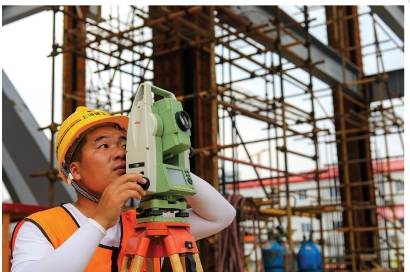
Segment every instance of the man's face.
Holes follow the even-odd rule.
[[[126,137],[125,132],[113,126],[106,125],[92,130],[86,136],[86,141],[81,150],[81,160],[78,162],[72,162],[71,167],[74,179],[93,193],[101,194],[107,186],[107,185],[120,176],[125,174],[126,168],[125,160],[126,148]]]

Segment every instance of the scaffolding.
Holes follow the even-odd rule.
[[[294,253],[302,241],[295,238],[295,219],[303,217],[311,222],[313,237],[320,246],[326,271],[367,271],[373,268],[387,268],[391,271],[403,271],[404,243],[399,237],[403,237],[403,222],[398,219],[397,207],[403,204],[403,194],[394,189],[403,185],[403,177],[395,176],[391,165],[396,158],[402,158],[404,150],[403,141],[404,123],[400,113],[405,103],[388,84],[389,79],[383,60],[384,53],[394,50],[403,51],[404,45],[394,39],[371,10],[344,12],[344,8],[320,7],[295,6],[291,16],[300,20],[291,22],[279,19],[286,14],[280,7],[272,7],[273,20],[268,18],[260,24],[251,23],[245,19],[250,13],[259,11],[225,6],[207,7],[199,6],[160,8],[162,16],[152,16],[148,7],[70,7],[55,6],[51,8],[55,18],[59,16],[77,21],[72,29],[65,28],[65,39],[63,45],[53,40],[51,56],[55,74],[54,59],[60,55],[85,60],[86,71],[75,71],[82,75],[85,85],[83,90],[75,85],[76,94],[64,92],[65,103],[69,100],[75,105],[85,104],[115,113],[127,114],[138,85],[143,82],[154,82],[155,58],[190,47],[206,51],[214,61],[215,84],[201,91],[177,96],[183,103],[195,99],[213,101],[217,106],[218,138],[217,145],[194,148],[193,155],[216,159],[219,179],[218,189],[234,202],[241,203],[238,227],[235,231],[242,246],[248,246],[243,265],[254,271],[263,271],[259,249],[267,238],[267,230],[280,226],[285,229],[287,247]],[[378,69],[370,78],[360,68],[356,80],[347,79],[344,73],[342,82],[330,85],[317,78],[313,71],[325,61],[312,58],[312,34],[316,28],[328,29],[328,40],[332,37],[331,27],[336,27],[341,36],[333,46],[340,58],[343,71],[351,64],[353,55],[360,53],[360,62],[355,64],[360,67],[362,58],[374,58]],[[350,35],[342,24],[357,24],[361,18],[371,18],[374,41],[366,44],[345,44],[343,35]],[[257,181],[259,190],[244,200],[238,196],[244,192],[241,185]],[[214,37],[189,19],[192,15],[199,21],[213,19]],[[288,59],[289,50],[298,47],[307,56],[297,64]],[[293,188],[291,180],[299,177],[313,182],[307,188]],[[365,144],[364,153],[352,158],[351,143]],[[52,150],[50,169],[47,173],[51,185],[57,180]],[[57,129],[52,108],[51,124],[46,128],[51,130],[51,151]],[[220,260],[226,264],[217,271],[236,271],[232,261]],[[301,193],[310,200],[308,205],[300,205],[296,199]],[[376,101],[369,100],[369,92],[376,92],[384,99]],[[356,174],[354,164],[364,171],[358,180],[353,179]],[[303,30],[303,36],[297,36],[291,30],[297,26]],[[368,200],[354,201],[359,190]],[[164,37],[167,39],[166,48],[159,49]],[[358,215],[370,221],[367,225],[359,220]],[[310,14],[322,13],[322,21]],[[323,181],[322,175],[326,172],[331,174]],[[50,187],[50,204],[54,201]],[[153,27],[161,33],[154,36]],[[175,41],[173,47],[167,47],[170,41]],[[51,104],[55,103],[53,87]],[[386,216],[387,209],[393,216]]]

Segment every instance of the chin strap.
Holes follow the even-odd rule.
[[[87,190],[83,188],[78,184],[75,181],[71,181],[71,185],[73,186],[76,191],[84,197],[96,203],[98,203],[100,198],[97,196],[88,192]]]

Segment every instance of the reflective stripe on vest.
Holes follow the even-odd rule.
[[[61,206],[35,213],[24,219],[33,223],[42,231],[42,232],[55,249],[65,242],[65,241],[80,227],[68,210]],[[134,228],[137,222],[135,210],[130,210],[122,213],[120,222],[121,230],[121,234],[120,247],[118,248],[99,245],[84,271],[100,271],[105,272],[114,271],[118,271],[122,262],[124,245],[128,239],[133,233]],[[18,232],[17,228],[13,234],[12,241],[14,241]],[[14,242],[10,247],[14,248]]]

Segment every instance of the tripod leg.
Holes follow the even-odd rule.
[[[131,265],[130,271],[133,272],[141,272],[142,267],[144,259],[144,257],[136,255],[135,255],[132,260]]]
[[[180,258],[180,259],[182,266],[184,272],[186,272],[186,260],[185,256],[181,255]]]
[[[169,257],[171,264],[173,272],[184,272],[183,267],[181,263],[181,261],[179,257],[179,254],[176,253],[169,256]]]
[[[193,256],[195,261],[196,267],[196,271],[199,272],[203,272],[203,269],[200,258],[198,253],[194,253]]]
[[[122,263],[121,270],[119,271],[123,272],[127,272],[128,271],[127,267],[128,268],[129,256],[124,256]]]
[[[161,269],[160,264],[161,266],[160,258],[147,258],[146,261],[146,270],[150,272],[161,272]]]

